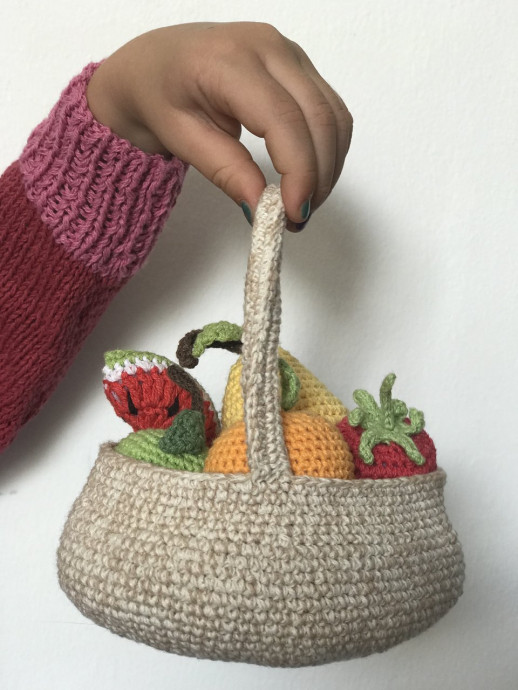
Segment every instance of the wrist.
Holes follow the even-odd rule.
[[[171,158],[172,154],[164,147],[158,139],[147,127],[131,114],[131,109],[128,104],[128,98],[124,95],[120,79],[115,78],[109,61],[104,61],[96,70],[89,81],[86,92],[88,106],[94,118],[100,123],[108,127],[114,134],[128,141],[134,146],[146,153],[153,154],[160,154],[167,158]]]

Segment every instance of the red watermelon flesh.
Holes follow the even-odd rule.
[[[103,380],[106,396],[114,408],[117,415],[130,424],[134,431],[151,428],[160,429],[165,429],[169,427],[177,413],[186,409],[191,409],[192,399],[191,393],[180,386],[171,379],[166,369],[160,370],[157,366],[147,371],[138,366],[135,373],[121,372],[120,380],[116,381]],[[206,437],[208,445],[212,443],[217,431],[215,413],[210,401],[205,399],[203,403]]]

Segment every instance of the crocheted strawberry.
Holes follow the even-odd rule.
[[[182,368],[164,357],[148,352],[114,350],[105,354],[104,380],[103,382],[106,395],[118,416],[131,425],[134,431],[149,429],[168,429],[178,413],[184,410],[195,410],[203,414],[207,445],[211,444],[219,429],[219,423],[214,406],[208,395],[196,380]]]
[[[433,441],[424,430],[424,414],[413,408],[408,409],[404,402],[392,398],[392,388],[397,377],[391,373],[383,380],[380,390],[380,406],[371,395],[363,390],[355,390],[353,397],[358,406],[337,425],[354,456],[355,477],[376,479],[423,474],[436,470],[436,451]]]

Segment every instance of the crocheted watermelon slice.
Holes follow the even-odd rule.
[[[103,383],[106,396],[112,405],[116,413],[136,431],[147,429],[167,429],[180,411],[190,409],[200,411],[204,416],[207,445],[211,444],[219,429],[219,421],[213,404],[209,396],[201,386],[190,374],[167,358],[150,352],[122,350],[116,350],[105,353],[105,362]]]

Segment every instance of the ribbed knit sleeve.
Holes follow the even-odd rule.
[[[90,63],[65,89],[50,114],[31,134],[20,158],[5,171],[0,180],[0,450],[10,443],[21,426],[38,411],[64,374],[87,336],[117,291],[140,267],[148,255],[180,191],[187,167],[182,161],[144,153],[94,119],[86,101],[86,85],[99,63]]]
[[[116,135],[108,128],[95,120],[87,104],[86,87],[99,63],[90,63],[66,88],[47,119],[32,132],[20,159],[20,167],[28,199],[33,203],[58,244],[63,245],[72,256],[103,276],[122,278],[132,275],[141,265],[149,253],[181,187],[188,166],[177,158],[167,159],[160,155],[148,155]]]

